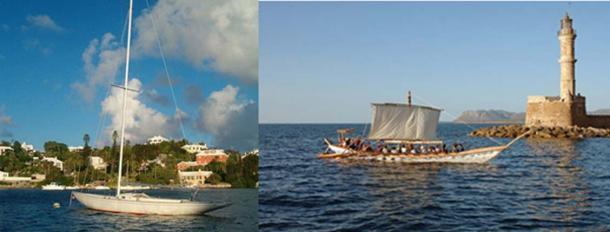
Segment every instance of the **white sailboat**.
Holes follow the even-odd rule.
[[[124,85],[119,88],[123,88],[123,101],[121,125],[120,152],[118,177],[116,195],[112,196],[80,192],[72,192],[72,196],[81,203],[88,208],[101,211],[120,213],[141,214],[168,215],[194,215],[201,214],[226,207],[231,204],[225,203],[218,204],[212,203],[207,203],[184,199],[168,199],[151,197],[143,193],[121,193],[122,162],[124,150],[125,134],[125,115],[129,68],[130,45],[133,4],[133,0],[130,0],[128,22],[128,27],[125,70]]]
[[[436,132],[441,110],[427,106],[411,105],[410,96],[408,104],[387,103],[379,104],[373,104],[373,110],[371,128],[367,139],[382,142],[387,148],[383,151],[375,151],[371,149],[354,148],[340,144],[334,144],[327,139],[324,140],[327,145],[327,151],[317,156],[320,158],[333,159],[374,160],[388,162],[421,163],[441,162],[448,163],[484,163],[494,158],[518,140],[525,136],[528,132],[503,145],[488,147],[483,147],[469,150],[449,151],[439,149],[444,142],[437,138]],[[352,133],[352,129],[341,129],[337,131],[340,141],[344,139],[345,134]],[[436,148],[431,150],[418,150],[418,146],[424,145]]]
[[[56,184],[58,183],[53,182],[47,185],[42,186],[42,190],[65,190],[66,188],[66,186],[60,185]]]

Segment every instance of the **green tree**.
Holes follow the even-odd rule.
[[[90,140],[90,137],[86,132],[83,137],[84,145],[84,147],[88,147],[89,146],[88,144]]]
[[[215,173],[211,174],[206,180],[207,183],[213,184],[217,184],[221,182],[222,181],[222,177],[219,175]]]
[[[83,137],[84,145],[83,152],[82,150],[81,154],[83,157],[87,157],[91,155],[92,151],[91,147],[89,145],[90,137],[86,132]]]
[[[15,141],[12,146],[13,152],[16,153],[23,153],[25,152],[22,147],[20,143],[17,141]]]
[[[46,156],[53,157],[58,157],[58,159],[63,160],[67,159],[67,158],[70,154],[67,145],[65,144],[54,141],[48,141],[43,145],[46,155]]]
[[[211,171],[216,174],[218,174],[221,178],[222,179],[226,179],[226,163],[217,161],[212,161],[205,166],[203,170],[207,171]]]
[[[243,175],[243,168],[241,159],[241,155],[238,153],[230,153],[228,160],[227,158],[226,171],[226,176],[225,181],[229,182],[232,186],[232,187],[239,188],[247,187]]]
[[[257,155],[249,155],[242,159],[243,167],[242,171],[246,187],[251,188],[255,187],[259,177],[258,171],[259,165],[259,156]]]

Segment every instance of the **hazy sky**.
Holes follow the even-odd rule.
[[[218,1],[150,1],[150,9],[143,0],[134,2],[134,13],[132,53],[130,76],[133,86],[138,86],[142,93],[130,95],[127,132],[132,142],[142,142],[150,136],[158,134],[171,138],[182,138],[176,118],[183,117],[186,137],[193,142],[204,142],[229,148],[250,149],[257,146],[258,64],[258,4],[251,0]],[[0,140],[28,142],[40,150],[45,141],[54,140],[73,145],[82,145],[83,134],[88,133],[92,141],[108,142],[112,130],[119,130],[120,94],[108,91],[111,83],[121,84],[124,70],[125,23],[129,1],[18,1],[0,0],[0,121]],[[150,15],[155,15],[157,29],[168,60],[168,67],[175,85],[176,99],[181,113],[176,113],[158,49]]]
[[[610,12],[610,3],[457,3],[390,2],[378,3],[322,3],[318,2],[298,3],[261,2],[260,7],[260,120],[265,123],[302,122],[369,122],[371,102],[404,102],[407,90],[413,90],[416,104],[429,104],[445,109],[440,120],[451,121],[464,110],[479,109],[499,109],[524,112],[528,95],[559,95],[559,47],[556,35],[563,15],[568,11],[574,20],[574,26],[578,35],[576,41],[576,90],[586,96],[588,110],[610,107]]]

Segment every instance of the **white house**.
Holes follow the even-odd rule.
[[[162,167],[163,168],[167,167],[166,166],[164,162],[167,158],[167,154],[159,154],[156,158],[151,160],[147,160],[143,161],[140,167],[140,171],[143,171],[148,169],[148,166],[154,163]]]
[[[82,146],[69,146],[68,149],[70,152],[78,152],[84,150],[84,147]]]
[[[23,149],[27,152],[35,152],[34,146],[30,144],[28,144],[24,142],[22,143],[21,144],[22,149]]]
[[[28,182],[32,181],[32,177],[14,177],[9,176],[9,173],[1,171],[0,172],[0,181],[11,182]]]
[[[204,150],[207,150],[208,148],[206,144],[188,144],[181,147],[181,148],[189,153],[196,153],[200,152]]]
[[[150,144],[159,144],[163,142],[169,141],[168,139],[163,137],[159,135],[152,137],[148,139],[147,138],[147,143]]]
[[[105,170],[108,165],[106,162],[104,162],[103,158],[102,158],[98,156],[90,156],[89,159],[89,164],[96,170]]]
[[[202,185],[206,182],[204,181],[214,173],[210,171],[204,171],[198,170],[200,171],[191,171],[187,172],[179,171],[180,184],[184,185],[189,186],[195,186]]]
[[[257,156],[259,155],[259,151],[258,149],[254,149],[254,150],[247,152],[241,157],[244,158],[248,156],[253,155]]]
[[[0,156],[3,155],[6,151],[11,150],[12,152],[13,148],[12,147],[6,146],[0,146]]]
[[[42,157],[44,158],[40,161],[52,162],[54,166],[58,168],[63,171],[63,161],[59,160],[55,157]]]

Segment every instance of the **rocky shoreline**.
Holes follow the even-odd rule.
[[[528,138],[566,138],[573,139],[595,137],[610,137],[610,129],[587,127],[579,127],[575,126],[569,127],[542,127],[536,126],[514,125],[504,125],[500,126],[497,126],[482,128],[472,131],[469,135],[475,137],[491,137],[510,138],[514,138],[528,131],[532,131],[524,137]]]

